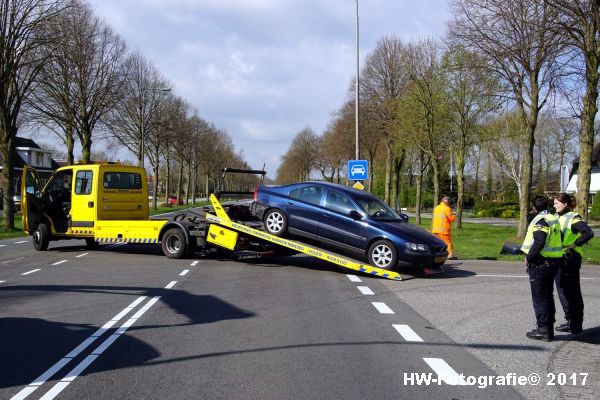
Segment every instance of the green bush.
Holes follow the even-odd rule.
[[[505,218],[518,218],[519,216],[519,211],[511,210],[507,210],[509,209],[505,210],[501,213],[500,217]]]
[[[595,220],[600,220],[600,192],[597,192],[594,196],[591,210],[589,214],[590,217]]]
[[[495,217],[510,218],[514,218],[518,217],[519,213],[519,206],[513,203],[497,203],[488,201],[484,201],[476,204],[473,210],[475,216],[480,217]]]

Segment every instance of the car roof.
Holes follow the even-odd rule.
[[[330,189],[334,189],[341,192],[345,193],[354,197],[375,197],[370,193],[366,192],[349,187],[344,185],[327,182],[315,181],[307,181],[281,186],[279,187],[287,187],[292,188],[310,186],[317,186],[324,187]]]

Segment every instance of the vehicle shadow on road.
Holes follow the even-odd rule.
[[[42,297],[53,296],[59,293],[100,293],[109,295],[120,294],[130,294],[130,298],[124,299],[122,306],[114,309],[115,314],[137,297],[143,295],[148,297],[100,337],[85,351],[61,370],[60,376],[69,371],[86,355],[95,349],[119,328],[152,297],[160,296],[160,303],[168,306],[175,313],[182,316],[187,320],[173,324],[153,324],[140,321],[128,329],[129,333],[142,330],[168,328],[179,326],[207,324],[219,321],[255,317],[255,313],[239,308],[213,295],[196,295],[182,290],[147,288],[141,287],[46,285],[25,285],[21,286],[4,286],[0,291],[0,301],[5,304],[27,297],[37,296]],[[101,326],[108,321],[94,321],[99,325],[78,324],[34,318],[17,318],[9,317],[0,319],[0,388],[5,388],[29,384],[96,331]],[[128,356],[122,360],[117,356],[119,367],[114,367],[115,359],[105,365],[110,369],[140,365],[161,355],[157,350],[125,332],[116,342],[127,349]]]

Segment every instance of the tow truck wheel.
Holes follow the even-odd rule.
[[[39,251],[43,251],[47,250],[49,244],[50,236],[49,230],[47,225],[43,223],[40,223],[37,228],[33,235],[33,244],[35,249]]]
[[[99,243],[93,238],[87,238],[85,239],[86,243],[86,248],[89,250],[94,250],[98,249],[99,245]]]
[[[368,253],[369,263],[373,266],[378,268],[387,269],[391,269],[396,265],[397,261],[397,251],[395,245],[391,242],[387,240],[378,240],[371,245]]]
[[[263,221],[264,226],[267,232],[273,235],[278,236],[284,236],[287,231],[287,223],[288,225],[287,217],[283,211],[275,208],[268,211],[265,215]]]
[[[176,259],[182,258],[185,254],[186,248],[185,238],[182,232],[177,228],[171,228],[165,232],[162,238],[161,243],[162,250],[165,256],[169,258]]]

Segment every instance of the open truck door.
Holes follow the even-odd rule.
[[[21,184],[21,210],[24,230],[33,236],[33,242],[35,250],[47,250],[50,239],[50,233],[48,225],[42,222],[42,212],[43,198],[42,189],[37,171],[27,165],[24,167]]]
[[[42,189],[40,183],[38,174],[36,170],[26,165],[23,170],[21,182],[21,211],[23,223],[23,230],[29,233],[33,233],[37,228],[41,220],[42,212]]]

